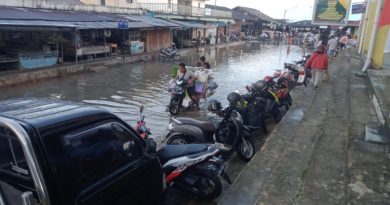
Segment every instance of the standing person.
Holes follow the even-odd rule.
[[[329,40],[328,43],[328,52],[327,52],[329,57],[331,60],[332,61],[333,61],[335,54],[338,44],[337,40],[335,39],[333,35],[331,35]]]
[[[203,67],[207,69],[211,69],[211,67],[209,63],[205,61],[207,60],[206,59],[205,56],[201,56],[198,63],[197,62],[197,67]]]
[[[326,53],[325,54],[326,48],[323,44],[316,49],[316,50],[311,56],[305,65],[305,68],[311,68],[312,76],[312,81],[313,83],[315,88],[318,88],[322,80],[324,72],[327,76],[328,66],[328,57]]]
[[[182,79],[186,81],[187,83],[187,92],[193,103],[194,104],[199,108],[199,105],[195,90],[194,82],[196,79],[194,73],[189,70],[186,69],[186,65],[184,63],[180,63],[179,66],[179,70],[178,68],[176,79]],[[182,105],[182,102],[179,102],[179,105]],[[183,96],[182,100],[184,98]]]

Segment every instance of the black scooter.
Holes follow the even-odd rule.
[[[243,119],[240,113],[235,110],[235,106],[229,105],[225,110],[210,110],[216,112],[224,117],[217,127],[212,122],[195,120],[191,118],[173,118],[173,122],[169,124],[168,128],[169,132],[167,136],[167,144],[179,144],[202,143],[212,143],[217,142],[229,146],[229,150],[225,156],[228,157],[236,149],[238,155],[243,161],[248,162],[251,160],[255,153],[255,147],[253,142],[249,139],[251,130],[243,124]]]

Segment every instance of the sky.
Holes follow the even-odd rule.
[[[308,20],[312,20],[312,12],[313,8],[314,0],[208,0],[207,4],[216,4],[220,6],[224,6],[229,8],[233,8],[237,6],[241,6],[253,8],[259,10],[273,18],[278,19],[283,19],[284,15],[284,10],[286,10],[286,19],[291,21]],[[350,20],[360,20],[360,15],[350,15]],[[365,0],[352,0],[352,2],[362,2]]]

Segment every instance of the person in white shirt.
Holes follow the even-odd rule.
[[[328,52],[327,53],[329,57],[331,60],[332,62],[335,55],[335,53],[337,49],[338,43],[336,39],[335,39],[333,35],[332,35],[328,41],[328,46],[327,44],[328,50]]]

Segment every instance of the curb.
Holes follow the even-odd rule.
[[[388,76],[390,79],[390,73],[383,70],[367,70],[367,78],[366,78],[369,89],[369,96],[377,116],[380,124],[378,127],[378,133],[383,135],[384,139],[382,139],[382,143],[390,140],[390,107],[389,102],[386,102],[385,97],[381,94],[384,93],[385,89],[383,89],[383,76]]]

